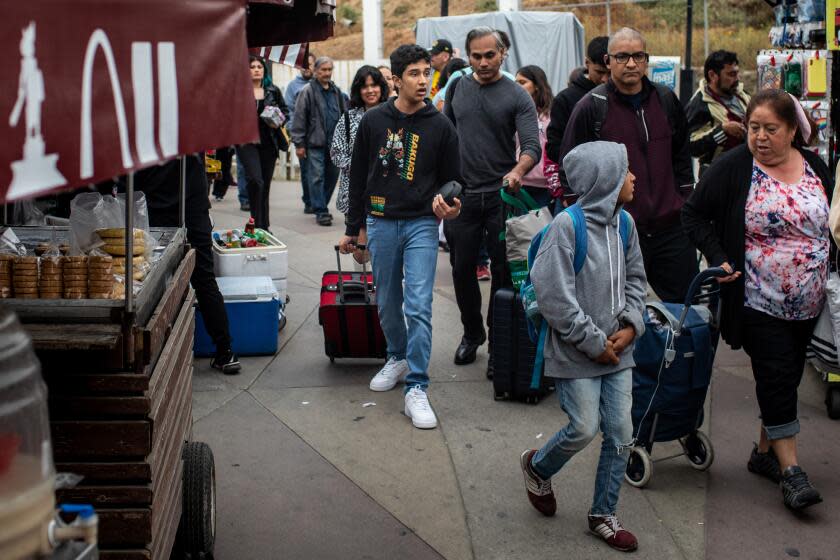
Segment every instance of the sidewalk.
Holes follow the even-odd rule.
[[[372,393],[366,385],[382,363],[337,360],[334,365],[325,357],[317,312],[321,273],[336,266],[333,246],[344,231],[339,212],[334,226],[325,229],[303,214],[298,183],[274,182],[272,192],[272,231],[290,247],[288,324],[280,336],[281,351],[275,356],[244,358],[242,374],[231,378],[209,369],[209,360],[196,360],[194,387],[194,437],[212,445],[217,469],[217,526],[216,559],[434,559],[465,560],[554,558],[593,559],[624,557],[587,533],[586,522],[599,446],[594,444],[569,463],[554,483],[559,505],[555,518],[543,518],[528,504],[518,463],[520,451],[539,446],[564,424],[565,416],[552,395],[537,406],[493,401],[492,383],[485,378],[486,345],[474,365],[459,367],[451,362],[461,331],[447,254],[439,253],[433,324],[430,400],[440,419],[438,430],[417,431],[402,414],[402,392]],[[779,489],[747,472],[745,466],[757,426],[749,363],[743,354],[721,350],[705,429],[714,442],[717,460],[708,473],[695,472],[684,458],[656,464],[652,483],[643,491],[624,486],[620,507],[621,518],[641,539],[635,558],[665,559],[738,558],[835,558],[840,544],[840,522],[829,517],[829,508],[840,502],[840,487],[831,476],[840,466],[839,424],[828,420],[821,404],[822,390],[810,370],[803,385],[803,463],[827,501],[805,518],[795,518],[782,507]],[[224,203],[214,203],[212,214],[218,228],[242,227],[246,219],[231,188]],[[679,445],[660,445],[653,458],[675,453]]]

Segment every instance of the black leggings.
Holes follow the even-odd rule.
[[[783,426],[797,420],[798,389],[804,370],[806,350],[817,319],[795,321],[779,319],[745,306],[743,310],[743,331],[742,338],[743,348],[750,358],[756,385],[756,394],[761,414],[762,422],[765,427]]]
[[[243,167],[250,204],[250,211],[257,228],[266,229],[270,228],[269,213],[269,196],[271,181],[278,156],[277,150],[273,146],[264,144],[246,144],[237,147],[236,152],[240,163]]]

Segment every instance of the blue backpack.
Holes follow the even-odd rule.
[[[537,346],[534,366],[532,375],[531,388],[535,390],[539,388],[544,365],[544,347],[549,325],[543,318],[539,310],[535,291],[531,281],[530,273],[541,245],[542,240],[550,225],[548,225],[535,235],[530,244],[528,254],[528,274],[521,286],[520,293],[522,304],[526,313],[529,337]],[[582,270],[587,256],[588,246],[588,237],[584,213],[579,204],[575,203],[563,210],[571,216],[575,234],[575,242],[573,266],[576,275]],[[625,210],[621,210],[619,217],[619,233],[622,240],[625,256],[629,248],[630,216]]]

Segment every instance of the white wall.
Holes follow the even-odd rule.
[[[342,90],[349,95],[350,88],[353,78],[360,67],[366,64],[377,66],[384,64],[390,66],[389,60],[382,60],[370,62],[363,60],[336,60],[334,63],[333,80]],[[273,82],[285,92],[286,85],[299,74],[299,70],[290,66],[274,63],[272,70]]]

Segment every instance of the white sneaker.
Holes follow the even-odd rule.
[[[429,403],[426,392],[418,387],[412,387],[405,396],[405,415],[411,418],[413,425],[418,428],[425,429],[431,429],[437,427],[437,422],[436,417]]]
[[[379,392],[386,391],[393,389],[397,383],[403,379],[410,371],[406,360],[397,360],[392,356],[384,366],[372,379],[369,386],[370,390]]]

